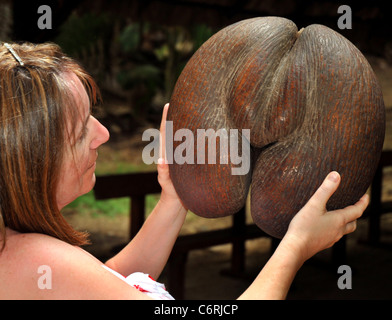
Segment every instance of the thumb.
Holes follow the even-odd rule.
[[[164,159],[165,161],[166,157],[166,120],[169,106],[168,102],[164,107],[163,109],[162,118],[160,126],[160,158]]]
[[[337,189],[340,183],[340,174],[335,171],[333,171],[328,174],[321,185],[314,194],[309,201],[310,204],[319,208],[325,208],[327,203],[329,199]]]

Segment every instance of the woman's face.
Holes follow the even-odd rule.
[[[75,136],[75,140],[66,141],[66,149],[60,173],[60,177],[57,189],[57,204],[60,209],[74,200],[78,197],[90,191],[93,187],[95,183],[95,174],[96,160],[98,155],[97,148],[109,139],[109,134],[107,129],[96,119],[90,113],[90,102],[87,94],[81,82],[75,74],[66,74],[67,79],[72,85],[72,90],[77,102],[78,116],[75,134],[65,135],[71,137]]]

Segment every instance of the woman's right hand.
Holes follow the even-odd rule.
[[[326,204],[338,187],[341,179],[337,172],[331,172],[308,202],[297,214],[292,220],[286,234],[282,240],[284,244],[289,246],[304,262],[318,252],[330,247],[335,243],[343,236],[356,230],[356,221],[362,214],[366,208],[369,202],[369,196],[365,194],[357,203],[340,210],[330,211],[326,211]]]
[[[179,203],[185,208],[180,199],[175,189],[170,176],[169,170],[169,166],[166,160],[166,121],[169,105],[168,103],[164,106],[160,128],[160,157],[158,160],[157,170],[158,172],[158,181],[162,188],[161,196],[161,200],[168,203],[172,202]]]

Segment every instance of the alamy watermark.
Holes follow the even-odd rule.
[[[43,30],[44,29],[52,29],[52,11],[50,6],[48,5],[42,5],[38,7],[37,13],[42,15],[38,18],[37,23],[37,25],[39,29]]]
[[[340,16],[337,22],[339,29],[352,29],[352,11],[350,6],[346,5],[342,5],[338,7],[337,13],[342,14],[342,16]]]
[[[248,173],[250,169],[250,129],[231,129],[227,130],[223,128],[218,130],[210,129],[196,129],[196,136],[190,129],[182,128],[173,132],[173,121],[166,121],[166,137],[165,146],[167,163],[172,164],[218,164],[232,164],[231,175],[244,175]],[[148,145],[144,147],[142,154],[143,161],[147,164],[157,163],[160,155],[160,133],[158,129],[148,129],[143,132],[142,141],[151,141]],[[181,142],[174,150],[173,146],[173,141]],[[217,159],[217,145],[219,145],[219,159]],[[239,145],[241,145],[241,152],[239,152]]]
[[[352,271],[350,266],[346,265],[340,265],[337,271],[338,274],[343,274],[338,278],[337,285],[340,290],[351,289],[352,289]]]
[[[37,283],[39,289],[43,290],[46,289],[52,289],[52,271],[50,266],[46,265],[40,265],[37,270],[37,273],[43,275],[39,276]]]
[[[42,30],[45,29],[52,29],[52,8],[48,5],[39,5],[37,12],[40,16],[37,21],[38,28]],[[352,29],[352,11],[350,5],[339,5],[337,12],[339,14],[343,14],[338,18],[337,24],[339,29]]]

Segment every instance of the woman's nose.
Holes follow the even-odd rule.
[[[108,141],[110,136],[109,132],[106,127],[101,124],[98,120],[93,117],[94,124],[94,128],[95,134],[93,139],[90,144],[90,148],[92,149],[96,149],[101,145]]]

